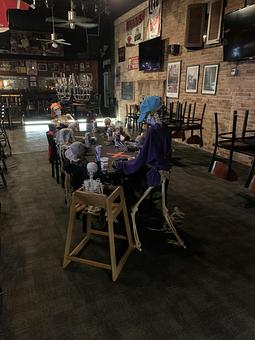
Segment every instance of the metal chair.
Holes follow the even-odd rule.
[[[246,110],[244,116],[242,131],[241,136],[237,136],[237,111],[234,111],[233,118],[232,131],[229,132],[219,133],[218,124],[218,114],[219,113],[215,112],[215,137],[214,150],[209,166],[208,171],[212,172],[215,166],[215,162],[217,157],[217,153],[218,147],[229,151],[229,155],[227,168],[223,168],[223,173],[222,177],[229,180],[233,180],[233,169],[232,171],[233,156],[234,152],[235,152],[247,155],[253,158],[252,162],[246,182],[244,187],[249,187],[254,174],[255,166],[255,130],[247,130],[247,125],[249,112],[250,111]]]

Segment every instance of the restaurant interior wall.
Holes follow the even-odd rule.
[[[48,108],[51,102],[58,99],[55,88],[55,79],[63,74],[67,77],[72,74],[79,80],[85,72],[92,75],[92,82],[93,92],[96,96],[98,93],[98,62],[95,60],[84,60],[80,59],[71,61],[67,60],[49,59],[29,59],[32,57],[25,58],[24,56],[8,57],[2,55],[0,59],[0,102],[7,105],[13,105],[13,99],[21,96],[22,109],[24,113],[24,118],[31,118],[42,119],[48,115]]]
[[[207,103],[204,121],[204,149],[212,151],[214,140],[214,120],[213,115],[216,110],[219,113],[220,131],[230,131],[232,123],[232,114],[234,110],[237,110],[241,120],[246,109],[250,110],[248,128],[254,129],[255,125],[255,109],[254,105],[255,95],[255,61],[227,62],[223,61],[223,48],[222,44],[211,45],[210,47],[193,50],[185,48],[186,16],[188,5],[202,2],[198,0],[165,0],[163,2],[161,39],[166,41],[166,45],[180,44],[180,51],[179,55],[172,55],[165,52],[163,69],[159,72],[144,72],[137,69],[128,70],[128,63],[130,58],[138,56],[139,52],[138,45],[130,47],[126,47],[126,21],[131,18],[144,9],[148,9],[148,1],[144,2],[140,5],[115,20],[115,68],[118,80],[115,74],[115,89],[118,106],[118,116],[123,120],[126,112],[126,104],[139,103],[145,95],[159,95],[165,99],[166,76],[167,62],[181,61],[181,71],[179,97],[171,100],[191,103],[196,102],[200,112],[196,112],[198,116],[202,110],[202,106]],[[204,65],[218,64],[219,68],[216,95],[202,94],[202,86]],[[187,66],[192,66],[199,65],[199,72],[198,89],[197,93],[185,93],[186,72]],[[133,100],[123,100],[121,93],[121,84],[124,82],[133,82],[134,94]],[[243,0],[228,0],[224,12],[226,14],[244,7],[246,2]],[[118,49],[125,46],[125,61],[119,63],[118,54]],[[236,159],[245,163],[250,163],[250,159],[246,156],[236,155]],[[237,67],[238,71],[237,76],[231,75],[231,69]],[[222,155],[228,155],[222,151]]]

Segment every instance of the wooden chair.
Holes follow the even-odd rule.
[[[128,216],[123,189],[121,186],[116,187],[108,186],[110,187],[104,186],[104,194],[100,194],[83,191],[81,188],[72,194],[72,199],[70,207],[69,218],[65,247],[63,264],[63,268],[66,268],[71,261],[94,266],[100,268],[111,270],[112,276],[112,280],[116,281],[129,255],[134,248],[130,228]],[[87,230],[84,238],[71,250],[72,237],[76,215],[77,212],[84,211],[89,206],[102,208],[106,212],[107,224],[107,231],[98,230],[91,227],[91,218],[93,214],[88,211],[86,212],[87,222]],[[108,238],[110,251],[110,264],[77,256],[93,237],[93,235]],[[123,212],[126,235],[115,234],[114,229],[113,222],[121,212]],[[116,258],[115,239],[127,240],[128,245],[126,250],[117,264]]]

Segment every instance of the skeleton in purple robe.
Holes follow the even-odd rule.
[[[160,177],[159,170],[170,170],[171,148],[171,142],[170,133],[167,127],[163,124],[161,122],[157,113],[156,112],[161,106],[160,98],[155,96],[146,97],[146,98],[140,107],[140,113],[139,122],[146,121],[149,126],[145,139],[144,144],[137,157],[133,160],[116,162],[116,167],[126,175],[130,175],[142,172],[145,174],[147,186],[160,186]]]
[[[141,184],[142,180],[146,179],[146,186],[143,190],[144,192],[135,204],[131,208],[131,217],[136,248],[141,251],[141,244],[137,230],[135,217],[139,207],[143,201],[152,191],[156,187],[161,186],[161,193],[162,213],[165,219],[165,224],[159,231],[173,234],[176,240],[168,239],[167,242],[181,246],[185,248],[185,244],[179,236],[176,230],[166,205],[166,195],[167,185],[170,174],[171,145],[170,132],[166,126],[162,124],[157,113],[161,106],[161,101],[159,97],[155,96],[149,96],[144,99],[140,106],[140,115],[138,121],[142,122],[146,119],[146,123],[150,126],[147,131],[144,144],[138,155],[134,160],[117,162],[116,167],[124,173],[128,178],[128,183],[124,184],[124,188],[126,199],[130,205],[132,202],[132,195],[134,198],[134,193]]]

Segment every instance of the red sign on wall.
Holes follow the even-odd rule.
[[[128,70],[134,70],[139,68],[139,56],[135,56],[135,57],[128,58]]]

